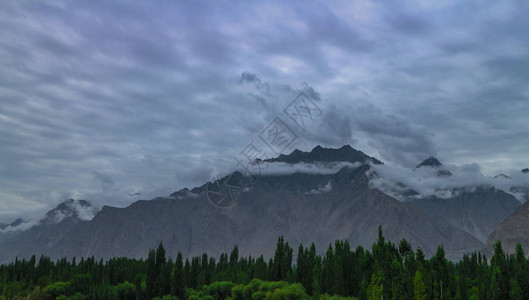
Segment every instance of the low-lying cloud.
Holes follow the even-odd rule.
[[[476,164],[469,164],[460,166],[450,165],[445,168],[453,174],[450,176],[437,176],[437,168],[424,167],[416,169],[412,169],[398,166],[378,165],[373,165],[368,174],[370,178],[370,184],[378,188],[389,195],[403,201],[419,198],[434,196],[444,199],[455,197],[462,190],[472,191],[479,187],[493,187],[515,196],[518,200],[522,202],[527,200],[529,189],[529,176],[521,172],[510,174],[511,179],[499,177],[495,178],[483,175],[480,166]],[[411,190],[415,191],[418,195],[406,195]]]
[[[265,162],[260,163],[260,168],[255,168],[256,170],[255,175],[260,175],[264,176],[269,175],[288,175],[297,173],[314,174],[324,174],[322,175],[334,174],[344,167],[352,168],[356,168],[360,167],[363,163],[335,162],[327,163],[323,162],[311,163],[295,163],[295,164],[279,162],[273,162],[269,163]],[[243,172],[246,170],[240,169],[239,172]]]

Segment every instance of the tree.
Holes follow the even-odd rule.
[[[370,300],[378,300],[382,298],[383,294],[383,287],[380,278],[375,274],[373,274],[372,277],[371,281],[367,289],[367,299]]]
[[[170,293],[170,275],[171,271],[170,267],[166,265],[166,253],[162,242],[160,242],[157,250],[156,251],[155,273],[156,279],[155,283],[156,289],[156,296],[162,296]]]
[[[123,300],[134,300],[136,295],[135,294],[135,288],[134,284],[130,283],[127,281],[123,282],[125,283],[121,283],[114,287],[114,293],[117,297],[118,299]]]
[[[183,275],[183,261],[181,252],[178,252],[174,268],[173,267],[172,278],[172,294],[177,296],[180,299],[186,299],[186,292],[184,284]]]
[[[321,275],[319,267],[316,263],[313,268],[312,275],[312,288],[311,292],[312,296],[316,298],[317,299],[320,294],[320,279]]]
[[[497,241],[494,245],[494,254],[491,260],[492,276],[492,291],[494,299],[508,299],[510,292],[510,277],[508,273],[507,262],[505,254],[502,248],[501,242]]]
[[[73,293],[75,293],[88,294],[90,289],[90,281],[91,279],[89,274],[77,274],[73,276],[73,277],[70,281],[71,288]]]
[[[278,240],[274,256],[272,270],[272,279],[277,281],[286,280],[291,273],[292,263],[292,257],[293,249],[289,246],[288,242],[285,243],[282,235]]]
[[[529,299],[529,266],[526,258],[525,253],[520,243],[516,243],[515,260],[515,278],[522,295],[522,299]]]
[[[150,250],[146,261],[146,292],[148,299],[152,298],[156,296],[156,282],[157,278],[156,265],[156,254],[154,250]]]
[[[468,298],[468,292],[467,281],[466,277],[462,274],[461,275],[457,277],[457,290],[456,299],[461,300],[467,300]]]
[[[228,280],[232,282],[238,282],[239,280],[239,256],[238,247],[235,245],[231,253],[230,252],[229,263],[229,271]]]
[[[413,299],[416,300],[426,300],[428,296],[426,292],[426,287],[422,277],[422,275],[420,271],[416,271],[414,276],[413,279]]]
[[[522,297],[524,297],[522,290],[519,285],[516,279],[515,278],[511,278],[510,281],[510,298],[508,299],[515,300],[520,300],[525,299]],[[525,295],[526,298],[528,296],[526,295]]]
[[[65,295],[66,296],[70,295],[71,290],[70,288],[70,284],[71,283],[58,281],[50,285],[49,285],[45,288],[45,292],[51,300],[61,296]]]
[[[332,246],[333,245],[329,245],[328,249],[323,259],[322,267],[321,288],[321,293],[327,293],[332,294],[333,292],[334,283],[333,280],[334,276],[333,272],[335,267],[334,260],[334,252]]]

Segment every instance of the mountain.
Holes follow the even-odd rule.
[[[61,241],[54,250],[58,256],[69,256],[75,253],[100,257],[125,256],[142,257],[161,239],[168,254],[175,255],[180,250],[185,256],[198,255],[205,251],[213,255],[229,251],[236,243],[242,255],[261,254],[272,257],[277,237],[282,235],[292,244],[316,242],[322,248],[337,239],[348,239],[352,245],[370,246],[377,239],[377,227],[382,224],[386,238],[396,241],[406,237],[413,246],[419,246],[428,254],[433,254],[438,244],[444,244],[448,254],[456,255],[460,252],[481,247],[482,243],[440,218],[433,218],[374,189],[369,189],[365,166],[357,169],[344,168],[334,175],[297,174],[259,177],[249,191],[242,193],[238,204],[228,209],[220,209],[210,204],[205,197],[180,199],[161,198],[149,201],[139,201],[124,209],[106,207],[90,222],[81,224]],[[321,189],[327,185],[331,188]]]
[[[20,226],[27,222],[25,222],[22,218],[17,218],[17,219],[10,223],[0,223],[0,242],[1,242],[10,238],[18,234],[21,230],[23,226]]]
[[[166,197],[161,197],[148,201],[140,200],[125,208],[105,207],[91,220],[62,224],[69,219],[65,218],[58,223],[49,224],[44,222],[14,239],[0,244],[0,262],[12,260],[15,255],[26,257],[33,253],[49,255],[53,258],[93,255],[98,258],[108,258],[118,256],[145,257],[148,251],[162,241],[168,255],[175,256],[179,250],[184,256],[198,255],[204,252],[214,256],[227,252],[236,244],[241,255],[273,255],[277,239],[282,234],[291,245],[315,243],[321,250],[337,239],[348,240],[353,247],[359,245],[369,247],[377,240],[378,226],[382,226],[386,238],[395,242],[405,238],[415,247],[421,247],[427,255],[433,255],[438,245],[443,244],[448,257],[457,258],[463,253],[481,248],[484,244],[466,232],[437,216],[432,216],[406,203],[401,202],[370,186],[366,173],[371,167],[367,162],[382,163],[346,145],[339,149],[329,149],[318,147],[309,152],[296,151],[269,161],[289,164],[342,161],[352,162],[354,166],[347,166],[331,174],[301,173],[260,175],[252,180],[237,172],[213,182],[191,189],[183,189]],[[232,193],[231,189],[225,190],[216,188],[229,181],[229,186],[241,186],[235,205],[227,208],[212,205],[209,193],[216,195],[224,191]],[[51,219],[56,220],[54,213],[49,213]]]
[[[13,228],[18,226],[25,222],[24,221],[22,218],[17,218],[17,219],[10,223],[0,223],[0,229],[3,230],[8,229],[6,228],[11,227]]]
[[[450,176],[453,174],[451,172],[446,169],[445,168],[441,163],[439,160],[434,157],[429,157],[415,167],[416,170],[421,168],[425,169],[427,168],[431,168],[436,170],[436,176],[439,177],[445,177]]]
[[[430,215],[442,218],[454,226],[470,234],[481,242],[485,243],[491,231],[495,228],[519,206],[520,202],[513,196],[509,190],[505,191],[493,188],[487,184],[479,186],[470,186],[454,187],[454,174],[445,169],[442,163],[434,157],[430,157],[416,166],[412,173],[419,172],[422,173],[409,175],[416,178],[417,182],[410,180],[417,190],[402,183],[394,180],[381,178],[379,174],[372,175],[376,186],[388,194]],[[436,182],[429,187],[428,193],[422,196],[421,189],[425,186],[420,186],[421,182]],[[406,175],[401,175],[400,178]]]
[[[280,157],[264,160],[270,162],[283,162],[293,164],[302,162],[304,163],[327,162],[349,162],[353,163],[358,162],[362,163],[371,162],[377,164],[382,164],[382,162],[373,157],[371,157],[362,152],[355,149],[348,145],[345,145],[338,149],[328,148],[324,148],[318,145],[309,152],[304,152],[297,149],[288,155],[281,154]]]
[[[493,179],[512,179],[512,177],[504,174],[499,174],[495,176],[494,175]]]
[[[196,192],[190,191],[188,188],[184,188],[182,189],[171,194],[170,193],[170,197],[178,198],[178,199],[190,197],[197,196],[199,195],[200,191],[194,190]]]
[[[516,197],[519,201],[523,203],[529,200],[529,169],[524,169],[519,173],[515,173],[510,176],[509,175],[499,174],[492,178],[502,180],[502,182],[499,182],[500,186],[506,191]]]
[[[439,160],[434,157],[430,157],[428,158],[416,166],[416,168],[427,167],[431,167],[438,168],[443,167]]]
[[[51,255],[52,248],[68,233],[76,227],[79,223],[86,222],[98,211],[92,206],[90,202],[83,200],[77,200],[69,199],[46,213],[45,217],[38,222],[32,227],[20,233],[5,240],[0,243],[0,262],[12,260],[16,257],[23,257],[27,258],[34,254],[38,255],[41,254]]]
[[[520,206],[520,202],[511,195],[505,192],[488,187],[479,187],[475,189],[460,189],[452,191],[452,197],[445,199],[433,196],[415,200],[408,202],[413,206],[432,215],[442,217],[452,225],[457,227],[470,234],[479,240],[485,243],[491,231],[495,228],[513,212]]]
[[[517,209],[517,210],[500,224],[490,235],[487,241],[486,246],[487,251],[491,254],[493,244],[498,240],[502,242],[502,245],[505,251],[514,254],[516,243],[521,243],[524,249],[529,249],[529,202],[526,202]]]

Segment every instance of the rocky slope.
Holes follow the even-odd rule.
[[[44,254],[52,256],[56,244],[63,239],[66,234],[75,229],[78,224],[84,222],[88,222],[97,211],[88,201],[70,199],[60,204],[55,208],[47,213],[46,216],[31,228],[7,239],[0,243],[0,262],[11,261],[16,257],[23,258],[27,258],[34,254],[37,255]]]
[[[442,217],[451,224],[461,229],[470,234],[479,240],[485,243],[492,230],[496,227],[520,206],[520,202],[516,200],[513,196],[502,191],[494,189],[490,187],[480,187],[473,190],[461,190],[451,193],[456,196],[447,199],[443,199],[436,197],[429,197],[422,199],[414,200],[409,203],[413,206],[430,214]]]
[[[505,251],[510,253],[514,253],[516,244],[520,242],[525,250],[529,249],[529,202],[526,202],[521,206],[511,215],[506,219],[495,229],[493,231],[488,238],[486,249],[488,253],[491,253],[493,244],[497,241],[501,241]]]
[[[23,219],[19,218],[17,218],[17,219],[10,223],[0,223],[0,242],[11,238],[21,232],[20,228],[21,229],[20,225],[24,224],[25,223]]]
[[[464,181],[468,179],[457,172],[454,174],[445,168],[441,162],[434,157],[430,157],[416,166],[413,171],[401,169],[399,174],[385,172],[381,167],[373,168],[382,173],[369,172],[373,185],[388,194],[430,215],[443,218],[452,225],[470,234],[477,239],[484,243],[491,232],[521,204],[512,194],[507,186],[506,191],[495,188],[488,182],[469,181],[471,185],[461,185],[459,181]]]

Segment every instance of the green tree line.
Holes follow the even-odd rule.
[[[17,260],[8,264],[0,265],[0,299],[264,299],[434,299],[487,299],[529,299],[529,262],[521,245],[517,245],[515,254],[506,254],[498,241],[494,246],[494,255],[489,259],[479,253],[466,254],[459,262],[453,262],[446,259],[442,245],[432,257],[427,258],[419,247],[415,251],[407,241],[403,240],[397,245],[385,240],[380,227],[378,240],[369,250],[360,246],[352,249],[347,241],[337,241],[328,247],[324,254],[318,254],[314,244],[307,247],[298,245],[296,256],[293,248],[280,236],[273,257],[267,260],[263,257],[240,257],[237,245],[230,253],[222,253],[218,259],[204,255],[186,258],[180,253],[175,257],[167,257],[162,242],[156,249],[150,250],[146,259],[113,258],[106,261],[87,258],[53,261],[46,257]]]

